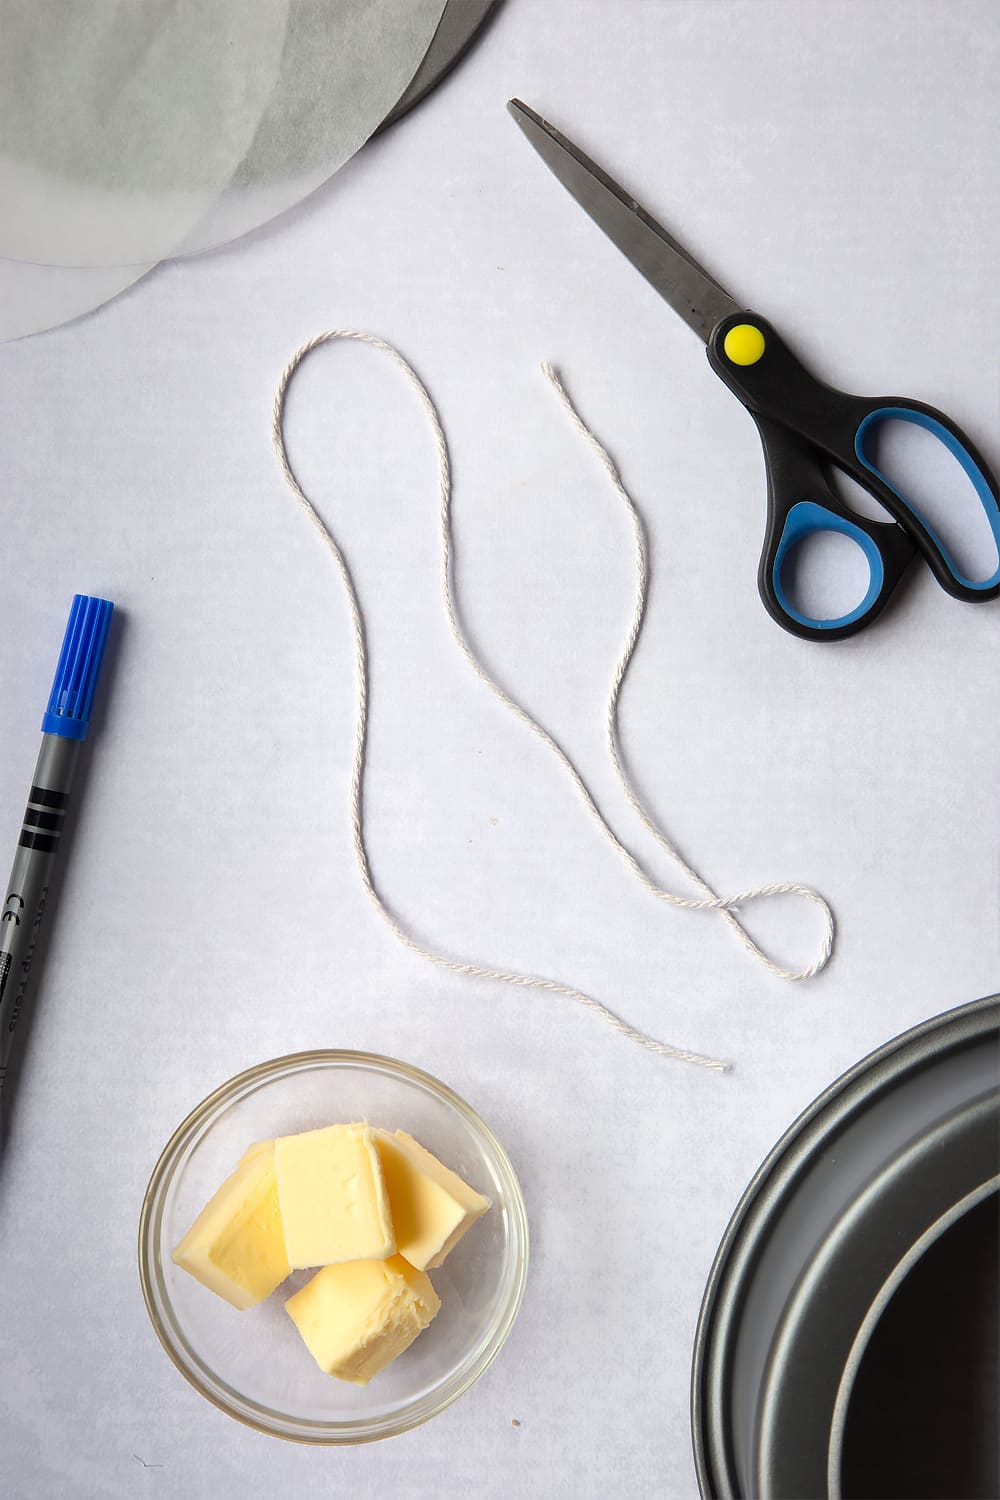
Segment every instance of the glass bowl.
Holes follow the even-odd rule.
[[[521,1192],[506,1152],[477,1113],[451,1090],[423,1071],[391,1058],[352,1051],[316,1051],[283,1057],[251,1068],[220,1087],[192,1111],[169,1140],[149,1181],[139,1221],[139,1263],[143,1294],[156,1333],[172,1361],[197,1390],[227,1414],[265,1433],[306,1443],[343,1444],[371,1441],[406,1431],[437,1414],[469,1388],[496,1356],[512,1327],[523,1297],[528,1259],[527,1219]],[[441,1300],[441,1311],[414,1344],[364,1388],[325,1375],[316,1365],[282,1305],[314,1272],[297,1271],[258,1307],[239,1312],[172,1263],[171,1252],[211,1196],[253,1141],[356,1119],[412,1135],[491,1201],[491,1208],[469,1231],[431,1278]]]

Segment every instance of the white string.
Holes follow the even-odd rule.
[[[358,704],[350,796],[353,847],[361,878],[369,899],[400,942],[411,951],[447,971],[567,996],[600,1016],[621,1035],[658,1054],[722,1072],[729,1064],[658,1040],[631,1026],[603,1003],[576,988],[548,978],[490,967],[452,958],[426,948],[406,930],[384,901],[373,879],[363,831],[363,793],[369,689],[364,621],[351,574],[338,544],[301,487],[289,462],[284,435],[284,410],[289,383],[301,363],[317,347],[342,338],[367,344],[383,352],[402,369],[417,393],[434,435],[439,465],[439,519],[442,598],[452,637],[476,674],[521,722],[547,745],[568,774],[591,815],[649,893],[672,906],[720,913],[750,952],[774,975],[793,981],[820,973],[831,955],[834,933],[833,916],[824,898],[811,888],[794,883],[760,886],[729,897],[719,897],[668,840],[636,793],[625,770],[618,732],[618,698],[643,622],[648,588],[645,541],[641,519],[607,451],[580,418],[551,366],[542,367],[576,427],[597,453],[629,515],[634,538],[637,584],[635,607],[626,645],[615,671],[606,719],[608,746],[617,775],[633,808],[656,839],[703,894],[700,899],[685,898],[660,888],[610,826],[577,769],[558,741],[494,679],[475,653],[459,621],[452,572],[451,483],[447,444],[437,410],[419,377],[395,347],[372,334],[340,328],[316,335],[296,352],[280,376],[273,407],[272,436],[279,463],[294,496],[319,533],[336,566],[347,595],[355,644]],[[820,907],[825,923],[819,954],[810,966],[798,971],[782,968],[758,947],[734,913],[736,908],[752,900],[785,893],[804,897]]]
[[[595,807],[572,766],[567,766],[598,818],[644,886],[664,902],[691,910],[718,910],[746,948],[775,976],[792,982],[813,977],[825,967],[831,955],[834,937],[834,920],[827,901],[812,888],[796,883],[781,883],[761,886],[721,899],[673,845],[639,797],[624,767],[618,729],[618,699],[643,623],[648,593],[648,575],[643,522],[607,450],[581,419],[554,369],[546,363],[542,368],[562,402],[575,427],[598,456],[630,518],[634,541],[637,584],[634,612],[626,644],[615,671],[606,714],[606,733],[609,751],[616,774],[630,804],[658,843],[675,861],[704,896],[700,902],[680,897],[658,888],[628,849],[621,845]],[[755,899],[786,894],[802,897],[821,908],[825,924],[819,952],[814,962],[802,970],[791,970],[778,965],[757,944],[735,916],[733,909]]]

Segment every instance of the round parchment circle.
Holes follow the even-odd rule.
[[[288,26],[288,0],[250,6],[241,0],[49,0],[0,0],[0,252],[5,257],[41,264],[90,267],[150,264],[171,254],[217,201],[244,159],[271,101],[280,68]]]
[[[321,184],[339,163],[330,156],[331,136],[328,127],[314,125],[290,146],[285,164],[276,148],[281,134],[287,135],[303,105],[288,86],[295,58],[330,54],[323,37],[330,13],[326,0],[292,0],[288,8],[288,32],[274,95],[258,126],[248,152],[229,185],[182,246],[173,248],[170,254],[189,253],[243,233],[288,208]],[[103,304],[146,274],[156,263],[86,267],[41,264],[0,258],[0,343],[62,325]],[[388,113],[376,122],[374,132],[397,120],[442,80],[468,48],[498,0],[437,0],[418,17],[424,29],[441,13],[429,45]],[[414,29],[418,18],[414,10],[395,34],[417,50],[422,40]],[[362,0],[353,0],[354,15],[374,16]],[[383,93],[395,95],[397,78],[383,84]],[[308,75],[319,90],[322,79],[314,65]],[[12,1],[0,0],[0,18]]]
[[[66,324],[112,299],[147,273],[153,267],[147,266],[81,268],[41,265],[18,261],[0,260],[0,344]]]
[[[223,244],[265,223],[307,197],[351,158],[379,127],[407,89],[437,35],[444,11],[453,9],[456,0],[372,0],[290,0],[286,42],[274,91],[247,153],[234,172],[232,180],[174,254],[188,254]],[[481,10],[481,0],[457,0],[458,6]]]

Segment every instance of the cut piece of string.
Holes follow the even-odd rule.
[[[475,673],[514,715],[548,746],[565,770],[590,813],[647,891],[666,904],[694,911],[710,911],[721,915],[748,951],[773,974],[787,980],[804,980],[822,971],[831,955],[834,936],[833,916],[827,901],[814,889],[792,882],[758,886],[727,897],[719,897],[668,839],[634,789],[624,764],[618,729],[618,705],[621,689],[641,631],[648,591],[648,574],[643,523],[610,455],[580,417],[552,367],[542,367],[578,431],[597,454],[629,516],[633,536],[637,582],[634,612],[624,649],[616,667],[606,715],[606,734],[613,767],[630,803],[649,832],[703,895],[699,898],[682,897],[661,888],[612,829],[572,760],[555,738],[495,680],[474,651],[458,618],[452,566],[451,479],[446,439],[436,407],[416,372],[393,345],[369,333],[337,328],[317,335],[297,350],[280,376],[273,407],[272,438],[281,469],[296,499],[318,531],[333,558],[347,595],[354,636],[358,696],[356,730],[350,789],[350,805],[354,851],[365,892],[383,919],[404,947],[449,972],[564,995],[599,1015],[619,1034],[660,1055],[722,1072],[729,1064],[659,1040],[635,1028],[600,1001],[573,986],[540,976],[485,966],[453,958],[426,948],[403,927],[375,886],[364,836],[363,795],[369,690],[366,642],[363,616],[352,576],[340,547],[300,485],[289,461],[284,434],[285,403],[290,382],[303,360],[319,346],[344,338],[378,348],[400,367],[416,391],[433,432],[439,465],[439,516],[442,598],[452,637]],[[819,907],[825,923],[818,956],[806,969],[791,970],[778,965],[752,938],[736,915],[736,909],[751,901],[778,895],[798,895]]]

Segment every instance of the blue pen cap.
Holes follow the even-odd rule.
[[[87,735],[95,692],[114,606],[109,600],[75,594],[47,707],[42,723],[42,732],[82,741]]]

